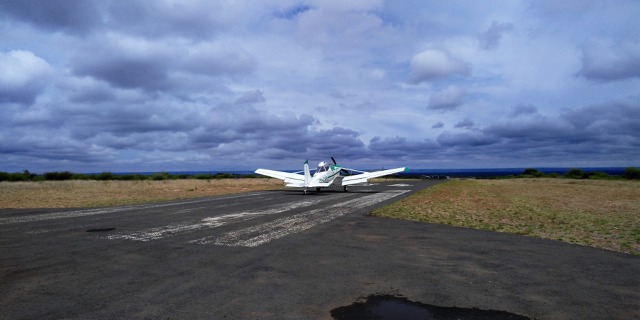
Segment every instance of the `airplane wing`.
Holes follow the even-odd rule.
[[[282,180],[286,183],[288,187],[304,187],[305,179],[304,175],[293,173],[264,169],[256,169],[255,173],[274,178]]]
[[[370,179],[383,176],[394,174],[399,172],[408,171],[408,167],[402,167],[400,168],[390,169],[386,170],[371,172],[364,172],[360,174],[349,176],[344,177],[342,181],[342,186],[353,185],[362,183],[366,183]]]

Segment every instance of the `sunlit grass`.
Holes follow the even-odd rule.
[[[443,224],[519,234],[591,246],[640,255],[640,183],[631,181],[607,181],[548,179],[514,179],[512,180],[453,180],[422,191],[410,197],[375,211],[373,215]]]
[[[90,207],[145,203],[149,202],[219,195],[253,191],[278,189],[283,185],[276,180],[256,179],[215,179],[209,180],[188,179],[184,180],[167,180],[155,181],[151,180],[133,181],[109,181],[81,180],[59,181],[29,182],[0,182],[0,208],[51,208],[74,207]]]

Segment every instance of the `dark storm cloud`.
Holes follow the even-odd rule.
[[[513,24],[509,23],[501,23],[493,21],[490,27],[485,31],[478,36],[479,44],[481,49],[488,50],[493,50],[497,48],[504,33],[514,30]]]
[[[472,120],[459,127],[465,131],[446,131],[440,134],[435,141],[425,140],[410,140],[404,137],[386,138],[376,137],[370,140],[368,147],[372,157],[427,161],[444,161],[455,158],[475,166],[488,166],[505,165],[504,161],[514,161],[519,164],[536,163],[573,163],[583,161],[600,161],[610,158],[612,154],[621,159],[637,159],[640,155],[640,105],[632,100],[591,106],[566,111],[557,118],[545,117],[532,112],[535,108],[525,108],[530,117],[508,117],[483,127],[475,127],[469,132]]]
[[[114,1],[107,7],[109,18],[107,24],[113,29],[128,33],[149,37],[155,37],[178,36],[193,39],[210,39],[223,25],[225,10],[221,5],[214,2],[176,2],[172,4],[154,1]]]
[[[519,104],[512,107],[511,111],[508,115],[508,117],[513,118],[518,117],[524,115],[532,115],[537,113],[537,108],[534,106],[530,104]]]
[[[37,125],[23,125],[11,128],[13,133],[11,137],[4,135],[4,132],[0,132],[0,154],[8,154],[21,159],[39,159],[47,161],[58,161],[97,162],[106,160],[111,158],[111,154],[104,148],[91,146],[88,147],[84,142],[71,140],[60,134],[52,134],[51,129]]]
[[[466,118],[458,122],[453,126],[456,128],[467,128],[467,129],[471,128],[475,125],[474,121],[468,118]]]
[[[441,146],[448,147],[473,147],[484,146],[498,143],[501,139],[498,137],[482,132],[474,132],[456,133],[444,132],[438,136],[437,141]]]
[[[48,30],[61,30],[73,33],[82,33],[93,28],[98,23],[103,20],[99,8],[96,4],[100,2],[80,0],[63,0],[49,1],[27,0],[4,0],[0,2],[0,15],[5,15],[34,25],[40,28]]]
[[[215,3],[199,2],[177,2],[173,4],[153,1],[124,1],[66,0],[48,1],[26,0],[7,0],[0,2],[0,15],[4,15],[48,31],[52,30],[65,32],[74,35],[84,35],[95,32],[114,31],[148,37],[162,37],[177,36],[192,39],[211,39],[214,34],[229,24],[225,17],[225,9],[220,5]]]
[[[222,44],[202,44],[185,49],[178,43],[158,41],[114,35],[97,36],[84,48],[80,50],[72,62],[72,69],[76,75],[87,76],[106,81],[115,87],[122,88],[140,88],[151,91],[171,89],[178,92],[183,88],[189,88],[180,74],[186,74],[210,76],[231,76],[247,74],[253,72],[256,64],[252,56],[237,46]]]
[[[369,147],[373,157],[380,158],[390,158],[397,159],[431,157],[439,150],[439,145],[431,140],[415,141],[411,141],[403,137],[382,138],[376,136],[370,140]]]
[[[573,125],[576,129],[585,132],[590,132],[594,135],[611,135],[621,137],[627,137],[638,140],[640,137],[640,104],[636,101],[626,101],[585,107],[579,108],[565,113],[562,118]]]
[[[565,112],[558,119],[539,116],[528,118],[517,118],[506,121],[499,121],[474,131],[461,133],[445,132],[436,139],[441,146],[464,148],[466,153],[488,154],[490,150],[497,155],[506,155],[514,159],[519,158],[524,159],[528,156],[540,159],[575,161],[582,159],[606,159],[612,153],[624,159],[637,159],[640,153],[640,106],[637,102],[627,101],[579,108]]]
[[[253,141],[262,148],[272,148],[296,152],[303,150],[310,126],[317,121],[309,115],[280,115],[258,110],[253,106],[247,104],[246,98],[252,94],[244,94],[235,104],[222,105],[212,109],[199,125],[193,129],[189,135],[189,139],[193,146],[199,148],[215,148],[225,143]]]
[[[600,41],[593,40],[582,46],[582,67],[579,74],[591,80],[602,81],[614,81],[632,78],[640,78],[640,42],[622,42]]]
[[[318,130],[310,126],[299,128],[297,133],[293,134],[290,132],[275,132],[265,137],[264,141],[260,142],[260,154],[267,159],[279,160],[288,159],[329,160],[329,156],[334,156],[339,163],[350,160],[366,158],[369,155],[365,145],[359,138],[359,133],[352,130],[339,127]]]
[[[235,102],[236,105],[251,104],[263,102],[267,101],[266,100],[260,90],[254,90],[246,93],[239,97]]]
[[[340,127],[334,127],[334,128],[309,132],[310,133],[307,139],[308,147],[311,155],[317,158],[325,158],[331,156],[338,156],[352,159],[357,158],[366,157],[366,148],[364,143],[359,138],[359,133],[353,130]]]
[[[86,76],[91,76],[95,78],[104,80],[116,87],[125,88],[142,88],[150,90],[159,90],[169,88],[167,65],[162,62],[167,60],[160,57],[133,57],[106,55],[105,57],[93,59],[81,59],[82,62],[75,66],[74,70],[77,75]]]

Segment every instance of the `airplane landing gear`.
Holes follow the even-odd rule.
[[[344,186],[344,192],[348,192],[348,186]]]
[[[307,195],[307,191],[305,188],[303,191],[304,196],[305,195]]]

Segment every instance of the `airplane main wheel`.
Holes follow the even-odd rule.
[[[344,186],[344,192],[348,192],[348,186]]]
[[[321,188],[322,187],[316,187],[316,192],[320,192]]]

